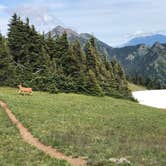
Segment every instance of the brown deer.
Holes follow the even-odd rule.
[[[23,94],[27,93],[32,95],[33,91],[32,92],[32,88],[30,88],[22,87],[21,83],[19,86],[18,84],[19,90],[18,94],[19,92],[19,94]]]

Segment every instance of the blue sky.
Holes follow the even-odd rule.
[[[166,14],[166,0],[0,0],[0,29],[3,34],[6,34],[7,30],[7,25],[10,18],[13,13],[16,12],[24,18],[27,16],[30,17],[31,23],[35,24],[38,30],[47,32],[56,26],[60,25],[71,28],[75,30],[79,33],[85,32],[93,34],[101,40],[107,43],[112,46],[117,46],[125,42],[131,38],[144,35],[158,33],[166,34],[166,22],[165,18]]]

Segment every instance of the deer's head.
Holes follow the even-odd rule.
[[[18,84],[18,88],[22,88],[22,87],[21,83],[19,86]]]

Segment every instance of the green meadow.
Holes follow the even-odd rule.
[[[162,110],[139,105],[138,103],[132,101],[107,97],[98,97],[74,94],[51,94],[43,92],[34,92],[32,96],[27,95],[23,96],[17,94],[18,89],[6,88],[0,88],[0,99],[6,102],[10,109],[16,116],[29,130],[36,137],[42,142],[47,145],[51,145],[67,155],[71,155],[74,157],[80,156],[85,157],[90,165],[102,166],[113,165],[108,160],[113,157],[117,158],[124,157],[128,159],[133,166],[157,166],[166,166],[166,110]],[[45,165],[63,165],[66,163],[54,160],[26,144],[22,142],[17,131],[9,121],[3,111],[0,111],[0,133],[1,142],[0,147],[0,165],[7,160],[11,162],[25,163],[24,165],[31,163],[28,165]],[[59,164],[52,164],[56,162]],[[10,155],[8,156],[8,150]]]

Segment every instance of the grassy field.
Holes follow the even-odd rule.
[[[128,83],[128,86],[131,91],[138,91],[147,90],[147,88],[143,86],[134,84],[132,83]]]
[[[96,97],[74,94],[54,94],[56,95],[40,92],[36,92],[31,96],[19,96],[16,89],[6,88],[0,88],[0,99],[4,100],[12,111],[23,124],[37,137],[44,143],[57,148],[62,152],[68,155],[77,156],[83,156],[87,158],[88,162],[92,165],[104,166],[113,164],[109,163],[109,158],[115,157],[116,158],[125,157],[131,161],[132,165],[137,166],[141,165],[146,166],[152,165],[157,166],[166,166],[166,111],[143,106],[131,101],[116,99],[109,97]]]
[[[53,159],[49,157],[43,153],[37,150],[31,146],[23,142],[19,135],[19,133],[17,129],[12,125],[4,111],[0,108],[0,165],[3,166],[39,166],[43,165],[52,166],[54,165],[59,166],[68,166],[68,164],[64,161]]]

